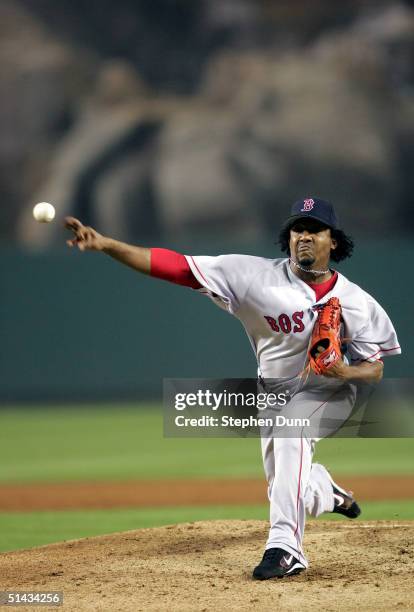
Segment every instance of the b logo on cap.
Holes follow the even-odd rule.
[[[313,208],[315,203],[313,199],[305,199],[303,209],[302,207],[301,212],[311,211]]]

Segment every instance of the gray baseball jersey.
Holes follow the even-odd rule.
[[[288,259],[272,259],[242,255],[223,255],[218,257],[198,256],[185,256],[192,271],[202,287],[199,292],[208,296],[218,305],[237,317],[243,325],[256,355],[261,375],[266,378],[293,377],[300,373],[304,367],[309,340],[317,315],[317,306],[324,303],[332,296],[339,297],[344,324],[343,335],[348,341],[348,353],[352,361],[378,361],[382,356],[399,354],[401,351],[393,325],[385,311],[373,297],[339,273],[337,281],[332,290],[316,302],[314,290],[291,271]]]
[[[291,271],[288,259],[272,259],[242,255],[223,255],[218,257],[198,256],[186,256],[190,268],[202,287],[198,291],[238,318],[244,327],[257,358],[259,373],[263,378],[294,380],[303,370],[306,363],[309,340],[317,315],[318,307],[334,295],[341,302],[343,323],[342,337],[346,338],[348,359],[354,363],[380,360],[382,356],[399,354],[401,351],[393,325],[385,311],[371,295],[339,273],[335,285],[318,301],[313,289]],[[334,509],[334,497],[331,477],[324,466],[312,463],[314,445],[318,438],[263,436],[261,441],[263,462],[267,480],[270,505],[270,530],[266,548],[280,548],[293,555],[306,567],[308,563],[302,547],[306,511],[314,516]],[[355,397],[353,388],[332,394],[333,379],[322,378],[319,392],[313,394],[305,388],[295,395],[288,410],[305,409],[310,415],[325,411],[346,420],[352,410]]]

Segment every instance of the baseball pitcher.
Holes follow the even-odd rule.
[[[65,218],[66,227],[74,233],[67,245],[81,249],[101,251],[140,272],[189,287],[210,298],[219,306],[238,318],[244,327],[257,358],[259,379],[266,388],[266,380],[279,380],[293,389],[289,410],[299,409],[302,415],[321,417],[334,414],[344,421],[350,415],[355,399],[355,384],[362,382],[373,383],[380,381],[383,375],[382,357],[399,354],[401,350],[392,323],[384,310],[374,298],[331,267],[331,262],[339,262],[352,255],[353,241],[340,229],[332,203],[310,196],[295,203],[280,233],[279,241],[286,258],[272,259],[243,255],[187,256],[165,249],[132,246],[104,236],[72,217]],[[262,435],[261,444],[270,505],[270,528],[263,558],[253,572],[253,577],[260,580],[297,574],[309,566],[302,546],[306,513],[316,517],[325,512],[337,512],[353,520],[362,512],[351,494],[336,484],[324,466],[311,462],[315,444],[320,437],[286,437],[269,432]],[[346,341],[346,355],[340,348]]]

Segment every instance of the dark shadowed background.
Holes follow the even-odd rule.
[[[0,7],[0,130],[0,245],[3,298],[0,303],[1,358],[0,398],[10,400],[159,396],[163,376],[254,376],[255,364],[239,324],[189,290],[142,278],[97,254],[78,255],[65,249],[61,219],[71,213],[107,234],[126,241],[196,253],[243,252],[272,257],[280,255],[274,240],[292,202],[304,196],[318,195],[334,202],[344,229],[356,239],[355,256],[339,269],[379,299],[395,322],[405,355],[387,363],[386,372],[395,375],[411,375],[414,356],[408,345],[412,334],[409,314],[414,296],[411,268],[414,219],[414,64],[414,3],[391,0],[298,1],[234,0],[153,0],[149,2],[134,0],[2,0]],[[30,215],[34,203],[45,200],[55,204],[58,221],[48,226],[35,223]]]

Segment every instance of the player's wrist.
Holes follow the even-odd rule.
[[[342,371],[342,376],[344,381],[350,381],[352,378],[353,370],[352,372],[352,367],[342,362],[341,373]]]
[[[109,254],[113,253],[116,247],[116,240],[103,236],[101,238],[101,251],[106,253]]]

